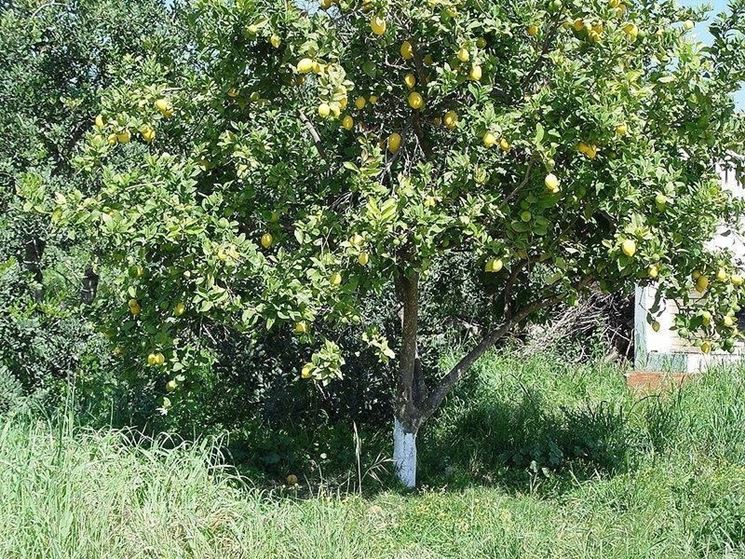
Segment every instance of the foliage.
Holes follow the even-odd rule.
[[[43,208],[63,230],[90,243],[111,271],[98,315],[122,354],[122,367],[149,368],[174,382],[215,359],[202,343],[203,328],[227,328],[251,337],[296,335],[299,347],[294,374],[323,383],[339,378],[348,356],[334,333],[353,328],[383,362],[396,355],[395,416],[415,432],[479,356],[522,322],[540,320],[545,306],[582,297],[592,283],[610,292],[628,293],[636,283],[652,283],[681,301],[678,331],[699,340],[702,351],[730,347],[739,334],[733,323],[743,281],[730,254],[707,246],[718,225],[736,223],[743,205],[721,189],[714,161],[743,170],[730,151],[742,148],[741,126],[731,96],[741,80],[739,19],[734,15],[720,18],[716,46],[704,50],[691,38],[690,27],[705,14],[666,2],[471,2],[414,3],[342,0],[305,11],[292,4],[268,0],[228,2],[202,0],[182,11],[191,46],[175,55],[166,48],[122,60],[118,82],[103,92],[101,112],[75,165],[91,179],[83,186],[60,189],[42,182],[24,191],[28,199],[41,192],[54,201]],[[427,291],[432,269],[460,267],[463,289],[443,289],[433,302],[442,316],[462,323],[463,293],[481,293],[486,321],[476,329],[471,351],[442,379],[417,365],[422,291]],[[392,341],[370,323],[362,302],[380,293],[395,294],[397,307],[379,309],[392,318],[401,307],[405,326]],[[162,384],[164,412],[176,401]]]

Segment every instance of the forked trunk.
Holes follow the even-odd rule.
[[[416,432],[409,432],[397,417],[394,421],[394,446],[393,459],[395,472],[399,480],[408,488],[414,488],[416,484],[416,467],[417,463]]]

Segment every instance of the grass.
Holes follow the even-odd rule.
[[[166,436],[150,440],[129,431],[73,429],[71,419],[39,420],[22,413],[0,419],[0,559],[174,558],[224,559],[273,558],[605,558],[745,558],[745,371],[717,371],[671,395],[636,399],[628,395],[618,371],[603,366],[574,366],[546,356],[524,360],[511,357],[483,359],[474,376],[421,435],[421,477],[426,487],[411,495],[367,480],[362,495],[323,484],[318,476],[302,475],[301,489],[252,485],[227,465],[218,440],[177,444]]]

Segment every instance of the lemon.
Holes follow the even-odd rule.
[[[155,108],[165,117],[168,118],[173,115],[173,109],[171,104],[169,100],[165,98],[161,98],[156,100],[154,104]]]
[[[559,190],[560,181],[552,172],[545,177],[544,182],[546,188],[549,192],[553,193],[557,193]]]
[[[166,384],[166,388],[168,392],[174,392],[177,388],[177,381],[175,380],[171,380]]]
[[[700,293],[704,293],[709,285],[709,280],[707,276],[701,275],[695,280],[695,289]]]
[[[467,62],[470,58],[470,54],[468,50],[464,47],[463,47],[458,50],[457,55],[458,60],[462,62]]]
[[[404,82],[406,86],[410,89],[413,89],[416,84],[416,79],[414,75],[410,73],[407,73],[404,77]]]
[[[124,129],[124,130],[118,133],[117,134],[117,141],[122,144],[125,144],[129,142],[131,138],[131,133],[128,129]]]
[[[500,144],[500,148],[503,152],[507,152],[509,151],[511,147],[510,143],[507,139],[503,138],[501,138],[499,144]]]
[[[710,352],[712,348],[712,346],[711,342],[707,341],[703,341],[700,346],[700,350],[704,353],[706,354]]]
[[[357,260],[360,265],[365,266],[368,264],[369,260],[369,254],[365,252],[361,253],[360,253]]]
[[[422,108],[424,104],[423,97],[417,91],[412,91],[408,96],[408,103],[411,108],[417,110]]]
[[[128,306],[130,311],[132,315],[136,316],[140,314],[141,310],[141,307],[139,303],[136,299],[130,299],[128,302]]]
[[[296,67],[296,71],[301,74],[306,74],[312,72],[314,68],[314,62],[309,58],[302,58],[298,63]]]
[[[150,353],[147,358],[147,363],[148,365],[153,366],[157,364],[157,357],[155,353]]]
[[[281,39],[277,34],[273,34],[270,38],[270,43],[274,48],[278,48],[281,44]]]
[[[727,272],[724,268],[720,268],[717,272],[716,279],[721,282],[724,282],[728,280],[728,276]]]
[[[336,287],[342,284],[342,277],[340,273],[336,272],[331,275],[329,280],[332,286]]]
[[[534,25],[529,25],[527,29],[527,32],[529,36],[533,37],[537,36],[539,32],[539,28],[537,25],[533,24]]]
[[[116,145],[118,142],[117,135],[113,133],[107,137],[107,141],[109,145]]]
[[[367,102],[364,96],[358,96],[355,100],[355,105],[357,109],[362,110],[365,106]]]
[[[636,40],[639,34],[639,30],[636,24],[630,22],[625,24],[622,28],[628,39],[632,41],[632,42]]]
[[[628,131],[628,126],[624,123],[617,125],[615,129],[615,133],[617,136],[621,136],[621,137],[626,135]]]
[[[401,56],[404,60],[410,60],[414,55],[414,51],[412,43],[407,40],[402,43],[400,48],[400,52]]]
[[[730,278],[731,283],[735,286],[739,286],[743,285],[744,282],[745,284],[745,278],[742,276],[738,274],[732,274]]]
[[[269,232],[265,233],[261,236],[260,242],[263,248],[267,249],[271,247],[273,243],[273,236]]]
[[[487,131],[484,135],[482,139],[483,145],[488,148],[490,148],[494,146],[497,142],[497,140],[496,136],[492,133]]]
[[[497,258],[498,259],[491,259],[486,261],[485,267],[485,271],[494,273],[498,272],[503,268],[503,264],[502,260]]]
[[[582,31],[584,29],[585,25],[584,20],[580,18],[574,21],[573,26],[574,30],[578,32]]]
[[[707,326],[711,323],[712,317],[711,313],[708,311],[703,311],[701,314],[703,326]]]
[[[308,325],[306,321],[299,321],[295,323],[294,328],[294,332],[298,334],[305,334],[309,331]]]
[[[298,479],[296,475],[290,474],[289,476],[288,474],[286,481],[289,486],[293,486],[298,485]]]
[[[144,141],[148,143],[152,142],[154,139],[156,134],[154,129],[149,125],[143,125],[140,129],[140,133]]]
[[[161,353],[157,353],[155,357],[156,359],[156,363],[157,365],[161,365],[165,363],[165,358],[163,354]]]
[[[649,266],[647,274],[648,274],[648,277],[653,279],[657,278],[659,274],[659,270],[657,265],[653,264]]]
[[[730,316],[731,315],[726,315],[723,319],[723,323],[726,327],[730,328],[734,327],[736,323],[734,317]]]
[[[693,29],[695,25],[695,23],[691,20],[686,20],[683,25],[684,29],[687,31],[689,31]]]
[[[311,363],[306,363],[303,367],[301,371],[301,378],[306,379],[307,379],[311,378],[314,367]]]
[[[481,66],[477,65],[473,65],[469,73],[469,79],[472,81],[480,81],[482,77],[482,70]]]
[[[376,104],[378,101],[378,96],[374,95],[370,95],[372,96],[369,96],[368,101],[370,104]]]
[[[352,129],[354,125],[354,121],[352,117],[350,115],[346,115],[342,120],[341,125],[344,129],[348,130]]]
[[[370,25],[371,29],[374,34],[380,36],[384,34],[386,30],[387,26],[386,21],[381,15],[375,15],[371,18]]]
[[[443,118],[443,122],[445,126],[449,129],[453,129],[457,126],[458,122],[458,116],[456,112],[452,110],[446,112]]]
[[[401,143],[402,138],[399,133],[395,132],[390,134],[387,140],[387,148],[391,153],[395,153],[399,150]]]
[[[487,43],[486,39],[483,37],[479,37],[476,41],[476,45],[477,47],[482,49],[486,47]]]
[[[328,104],[324,102],[319,105],[317,111],[320,117],[325,118],[329,116],[331,112],[331,108]]]
[[[631,239],[625,239],[621,245],[621,249],[624,255],[628,257],[633,257],[637,249],[635,241]]]
[[[105,122],[102,115],[100,114],[95,117],[95,126],[99,128],[103,128],[105,126]]]
[[[651,323],[651,327],[654,332],[659,332],[661,326],[659,322],[655,320]]]
[[[182,316],[185,312],[186,308],[184,304],[185,303],[179,302],[175,305],[174,310],[174,315],[178,317]]]

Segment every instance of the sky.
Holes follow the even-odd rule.
[[[709,0],[705,2],[700,0],[681,0],[681,4],[685,6],[698,7],[707,5],[711,7],[711,16],[725,11],[727,6],[727,0]],[[707,44],[711,42],[711,37],[708,31],[708,25],[705,23],[699,23],[696,27],[694,31],[699,39]],[[739,108],[745,110],[745,88],[736,95],[736,102]]]

